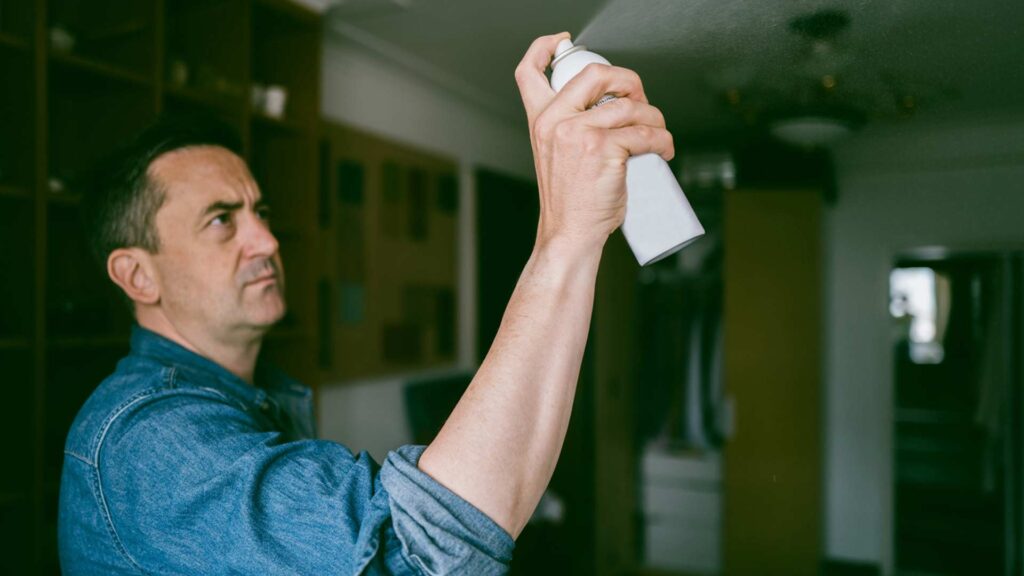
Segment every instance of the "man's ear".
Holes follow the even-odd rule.
[[[110,279],[121,288],[130,299],[140,304],[156,304],[160,298],[160,291],[149,254],[141,248],[120,248],[113,251],[109,256],[107,262],[107,269]]]

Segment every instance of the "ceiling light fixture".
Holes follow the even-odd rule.
[[[784,142],[806,148],[814,148],[829,145],[847,136],[852,130],[851,124],[841,118],[830,116],[797,116],[776,121],[770,125],[769,130],[773,136]]]

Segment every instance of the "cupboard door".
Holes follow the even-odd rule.
[[[725,385],[734,402],[734,431],[725,448],[725,530],[724,561],[727,574],[816,575],[821,552],[822,480],[822,381],[821,374],[822,278],[821,197],[819,191],[770,191],[735,191],[727,193],[725,205]]]

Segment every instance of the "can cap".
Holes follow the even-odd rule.
[[[564,52],[574,46],[572,40],[567,38],[560,41],[557,46],[555,54],[556,57],[560,56]]]
[[[586,46],[582,45],[574,45],[570,39],[564,39],[559,42],[556,48],[555,56],[550,65],[553,68],[561,60],[573,53],[586,50]]]

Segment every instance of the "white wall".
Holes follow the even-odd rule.
[[[533,162],[525,123],[490,106],[455,80],[437,73],[411,55],[399,54],[346,31],[339,34],[329,30],[324,35],[321,115],[329,119],[456,160],[460,170],[459,253],[451,255],[459,261],[458,348],[458,367],[472,367],[475,356],[475,213],[473,172],[477,165],[533,179]],[[403,375],[341,385],[325,383],[320,387],[319,412],[320,436],[342,442],[354,450],[367,450],[380,461],[388,450],[410,441],[411,435],[406,422],[402,400]],[[515,90],[514,78],[509,70],[509,89]]]
[[[914,120],[884,129],[869,130],[836,148],[839,199],[828,215],[829,254],[827,295],[826,552],[829,556],[881,563],[884,575],[893,573],[892,361],[888,307],[888,276],[895,255],[905,249],[924,246],[964,247],[997,244],[1024,244],[1024,115],[979,116],[941,123]]]

